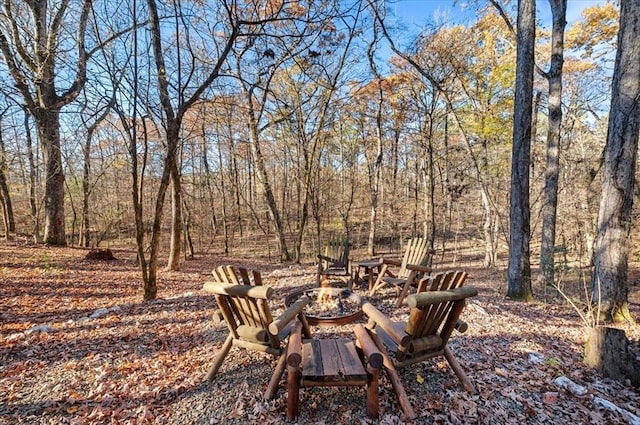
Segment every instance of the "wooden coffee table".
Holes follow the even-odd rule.
[[[364,365],[352,339],[313,339],[297,340],[292,334],[293,339],[289,343],[287,358],[288,368],[288,380],[287,415],[290,420],[295,418],[299,411],[299,387],[337,386],[365,386],[367,390],[367,416],[377,418],[379,414],[378,395],[378,381],[379,371],[382,365],[382,356],[377,351],[364,358],[368,358],[368,365]],[[365,347],[365,353],[372,347]]]

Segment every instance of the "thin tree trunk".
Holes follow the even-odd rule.
[[[91,160],[90,151],[93,132],[91,128],[90,128],[87,134],[83,150],[84,162],[83,167],[82,190],[83,197],[82,198],[81,225],[79,234],[80,236],[79,245],[83,247],[88,247],[90,242],[89,217],[89,204],[90,186],[89,182],[90,176]]]
[[[169,255],[166,270],[171,271],[175,271],[179,270],[180,266],[181,240],[183,230],[182,227],[183,222],[182,213],[182,205],[181,178],[177,163],[177,153],[173,155],[170,173],[171,177],[172,199],[171,207],[172,215],[172,219],[170,243]],[[177,140],[175,143],[177,146]]]
[[[30,211],[33,227],[32,232],[35,243],[42,243],[42,238],[40,232],[40,220],[38,208],[38,204],[36,191],[37,175],[37,169],[34,155],[33,142],[30,129],[29,120],[31,116],[28,110],[24,107],[24,125],[26,137],[28,163],[29,165],[29,199]]]
[[[604,174],[598,219],[596,247],[594,262],[595,266],[592,285],[593,302],[601,304],[601,310],[606,318],[615,322],[634,321],[629,311],[628,292],[629,294],[628,271],[629,244],[632,218],[632,212],[640,121],[640,39],[640,0],[621,0],[620,21],[610,109],[607,139],[605,147]]]
[[[495,223],[498,219],[494,216],[494,212],[490,200],[489,195],[482,186],[480,189],[483,209],[483,216],[484,220],[483,225],[483,236],[485,247],[485,255],[483,263],[484,267],[494,267],[497,256],[495,243],[496,239],[495,232],[496,227]]]
[[[7,182],[7,177],[6,172],[8,168],[6,157],[6,152],[4,140],[4,136],[0,125],[0,191],[4,213],[4,217],[6,229],[6,238],[9,239],[11,234],[16,231],[14,214],[9,190]]]
[[[368,166],[368,173],[370,188],[371,203],[370,218],[370,228],[367,246],[367,255],[371,256],[375,255],[375,241],[380,190],[381,175],[383,158],[383,143],[382,110],[383,100],[382,79],[377,70],[374,56],[376,44],[378,40],[378,26],[374,23],[374,39],[368,49],[368,57],[370,68],[376,81],[378,93],[378,98],[376,112],[375,136],[376,146],[375,156]]]
[[[229,255],[230,250],[229,247],[229,240],[230,238],[228,226],[227,188],[225,175],[224,171],[222,153],[220,144],[218,142],[218,156],[220,175],[220,179],[222,203],[222,223],[223,229],[224,251],[224,255]],[[236,181],[235,193],[238,194],[240,190],[237,180]],[[239,201],[239,196],[237,199],[238,215],[240,210]],[[230,151],[233,152],[232,146],[233,142],[231,139],[230,144]],[[238,217],[240,229],[242,229],[241,219]],[[229,164],[229,169],[234,172],[231,164]],[[242,237],[242,230],[240,233]]]
[[[545,179],[544,196],[542,212],[542,227],[540,265],[540,281],[545,285],[552,285],[555,280],[554,272],[555,268],[554,257],[556,234],[556,224],[557,208],[560,148],[562,116],[562,73],[564,49],[564,29],[566,25],[566,14],[567,0],[550,0],[553,19],[552,38],[551,43],[552,47],[550,68],[546,76],[549,87],[548,109],[549,113],[547,137],[547,149]]]
[[[290,261],[291,257],[288,251],[282,220],[277,205],[270,181],[266,170],[264,157],[261,151],[258,130],[258,125],[251,110],[249,113],[249,123],[251,146],[251,150],[255,161],[257,174],[261,182],[268,211],[272,222],[275,228],[276,235],[278,242],[280,261],[285,262]]]
[[[535,31],[536,27],[535,18],[535,0],[519,0],[518,6],[516,77],[514,109],[510,209],[510,228],[509,261],[507,274],[508,282],[507,298],[528,301],[533,299],[531,280],[530,251],[530,206],[529,195],[530,179],[529,175],[530,171],[533,85]]]

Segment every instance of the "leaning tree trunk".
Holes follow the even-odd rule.
[[[594,260],[595,267],[592,284],[593,302],[601,303],[600,309],[607,319],[616,322],[625,321],[634,321],[629,312],[628,293],[628,261],[637,152],[640,123],[640,36],[640,0],[623,0],[621,4],[620,21],[618,36],[618,47],[615,64],[604,165],[604,175],[598,220],[596,248]]]
[[[515,90],[512,159],[511,182],[509,262],[507,271],[508,285],[507,298],[528,301],[533,299],[531,280],[530,253],[530,220],[529,183],[530,155],[532,120],[533,81],[535,33],[535,0],[519,0],[518,5],[516,83]]]
[[[259,179],[262,185],[267,206],[270,217],[274,225],[278,242],[280,261],[285,262],[291,261],[291,257],[287,247],[285,232],[281,216],[279,212],[273,190],[267,172],[265,164],[265,160],[259,145],[258,125],[251,110],[249,114],[250,127],[251,141],[250,145]]]

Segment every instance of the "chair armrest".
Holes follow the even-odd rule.
[[[338,262],[338,260],[321,254],[318,254],[317,256],[318,260],[322,261],[333,262]]]
[[[406,267],[409,270],[425,273],[430,273],[433,271],[432,267],[424,266],[421,265],[407,264]]]
[[[251,297],[261,299],[270,299],[273,294],[273,290],[271,287],[259,285],[237,285],[214,281],[208,281],[203,284],[203,289],[207,292],[219,295],[241,297]]]
[[[468,324],[464,321],[460,319],[458,319],[454,327],[458,332],[463,333],[467,331],[468,329]]]
[[[215,324],[218,325],[224,322],[224,318],[220,310],[215,310],[212,315],[212,319]]]
[[[381,369],[383,362],[383,358],[382,354],[362,324],[359,324],[354,327],[354,331],[358,345],[361,349],[367,361],[367,365],[375,369]]]
[[[407,304],[412,308],[428,305],[452,301],[456,301],[475,296],[478,294],[478,290],[472,286],[466,286],[448,290],[429,291],[410,295],[407,298]]]
[[[386,264],[388,265],[401,266],[403,261],[394,259],[381,258],[380,260],[381,264]]]
[[[287,364],[292,367],[296,368],[300,365],[302,358],[301,354],[302,348],[302,323],[299,321],[295,321],[292,326],[292,330],[289,339],[287,349]]]
[[[294,303],[284,312],[275,320],[270,324],[268,329],[270,334],[275,336],[279,334],[281,330],[285,328],[296,316],[302,312],[302,311],[310,301],[310,300],[307,296],[303,296]]]
[[[398,345],[407,346],[411,340],[411,336],[403,332],[398,332],[398,329],[391,320],[371,304],[366,301],[362,306],[363,312],[368,316],[371,321],[375,322],[376,325],[381,327]]]

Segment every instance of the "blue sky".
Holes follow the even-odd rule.
[[[456,22],[469,22],[475,14],[473,3],[463,0],[458,1],[454,4],[453,0],[389,0],[387,4],[393,13],[407,25],[409,30],[418,30],[426,24],[442,20]],[[580,18],[583,9],[597,4],[602,4],[606,0],[568,0],[567,13],[567,20],[569,25]],[[549,4],[547,0],[536,0],[538,21],[545,27],[550,27],[551,23]],[[517,2],[512,1],[514,8]]]

